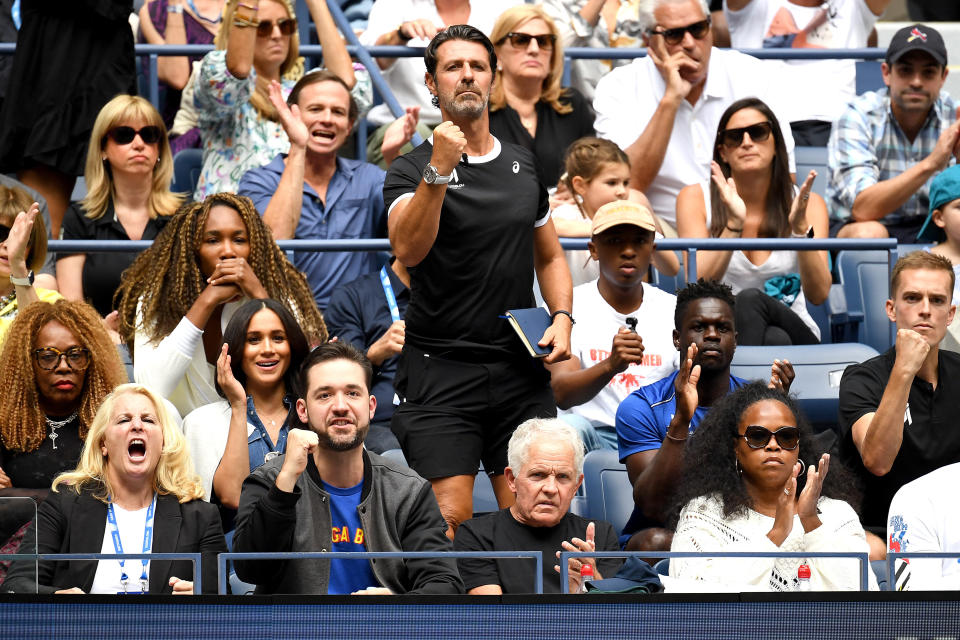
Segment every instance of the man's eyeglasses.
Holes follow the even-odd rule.
[[[509,40],[512,46],[519,49],[527,49],[531,40],[536,40],[538,47],[544,50],[553,50],[556,39],[556,35],[550,34],[534,35],[518,32],[510,32],[501,39],[498,44],[502,44],[504,41]]]
[[[761,122],[747,127],[727,129],[721,132],[720,139],[721,144],[732,149],[742,144],[745,133],[749,134],[751,140],[755,142],[761,142],[766,140],[770,135],[772,131],[772,124],[769,122]]]
[[[89,352],[86,348],[78,347],[73,347],[64,352],[52,347],[35,349],[34,356],[39,367],[44,370],[54,370],[59,366],[61,359],[65,358],[68,367],[73,370],[85,370],[89,364]]]
[[[123,145],[131,143],[138,134],[145,144],[157,144],[161,138],[162,134],[160,127],[151,125],[137,130],[128,126],[121,126],[112,128],[107,134],[116,144]]]
[[[257,35],[260,37],[271,37],[275,23],[283,36],[291,36],[296,30],[297,26],[297,22],[295,18],[284,18],[274,22],[270,20],[261,20],[257,26]]]
[[[784,426],[775,431],[771,431],[764,427],[756,425],[747,426],[743,435],[738,436],[745,439],[748,446],[752,449],[760,449],[766,447],[772,437],[775,437],[780,447],[786,450],[792,450],[797,448],[799,443],[799,428],[795,426]]]
[[[697,40],[703,39],[709,30],[711,23],[709,15],[705,20],[701,21],[682,27],[660,30],[653,29],[648,32],[651,35],[659,35],[663,36],[665,42],[670,45],[678,45],[684,38],[687,31]]]

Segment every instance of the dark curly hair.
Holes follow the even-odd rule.
[[[696,300],[709,298],[718,299],[727,303],[732,312],[735,308],[735,298],[730,286],[714,280],[707,280],[700,278],[695,282],[689,284],[677,292],[674,322],[674,327],[680,331],[683,318],[687,311],[689,304]]]
[[[671,527],[675,527],[682,507],[695,498],[713,494],[722,501],[724,517],[742,516],[752,505],[741,475],[738,471],[734,452],[740,418],[749,407],[762,400],[774,400],[785,404],[793,415],[800,430],[798,458],[806,470],[810,465],[816,465],[824,452],[812,436],[811,428],[792,398],[780,390],[769,388],[762,382],[752,382],[725,396],[716,402],[689,440],[686,447],[681,478],[668,519]],[[859,508],[861,495],[856,477],[840,463],[836,456],[831,456],[829,469],[820,495],[848,502],[855,510]],[[805,471],[798,480],[797,496],[801,490]]]
[[[202,203],[188,203],[180,207],[150,248],[141,253],[124,273],[113,300],[119,312],[119,333],[133,353],[135,333],[142,331],[153,342],[157,343],[171,333],[205,288],[206,280],[200,270],[197,254],[202,241],[205,225],[212,206],[224,205],[236,211],[246,226],[250,247],[249,264],[270,297],[282,301],[292,312],[310,341],[319,343],[328,340],[326,326],[304,275],[295,268],[276,244],[270,231],[248,198],[229,193],[219,193],[207,197]]]

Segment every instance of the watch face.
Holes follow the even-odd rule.
[[[423,174],[423,178],[426,183],[430,184],[434,184],[438,176],[438,172],[432,165],[428,164],[424,169]]]

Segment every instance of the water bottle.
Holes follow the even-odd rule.
[[[594,570],[592,565],[584,563],[581,566],[580,570],[581,580],[578,593],[587,593],[588,591],[586,582],[594,579]]]
[[[798,591],[811,591],[811,571],[809,565],[805,564],[800,564],[797,572],[798,586]]]

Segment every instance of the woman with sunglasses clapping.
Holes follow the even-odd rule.
[[[756,97],[733,102],[721,116],[713,152],[712,179],[707,183],[688,185],[678,195],[676,210],[679,236],[685,238],[827,238],[829,225],[825,201],[811,190],[816,173],[811,171],[798,190],[790,175],[787,153],[779,122],[769,107]],[[817,305],[826,300],[831,284],[827,251],[737,251],[698,251],[697,276],[709,279],[721,280],[732,287],[736,296],[736,321],[739,345],[816,344],[820,338],[819,330],[806,308],[806,299]]]
[[[671,558],[666,589],[678,591],[800,591],[798,576],[802,564],[809,568],[810,586],[815,590],[859,590],[861,565],[856,559],[751,557],[711,558],[709,552],[868,552],[868,547],[860,520],[851,505],[858,503],[853,476],[820,450],[792,399],[759,381],[735,390],[716,403],[687,444],[673,519],[676,530],[671,548],[672,552],[699,552],[703,557]]]
[[[236,192],[240,179],[246,171],[267,164],[279,153],[287,153],[290,142],[280,122],[278,113],[268,98],[268,88],[272,81],[280,82],[284,99],[304,72],[304,61],[299,55],[298,23],[292,0],[227,0],[219,32],[215,39],[216,50],[209,53],[202,59],[194,96],[203,147],[203,166],[195,194],[196,201],[201,201],[208,195],[220,192]],[[333,21],[325,0],[306,0],[323,52],[325,66],[350,86],[362,114],[372,103],[372,90],[367,72],[355,75],[353,64]]]
[[[170,187],[173,174],[173,164],[165,126],[160,115],[150,102],[139,96],[117,95],[101,109],[94,124],[87,155],[85,170],[87,193],[83,200],[70,206],[65,214],[62,237],[69,240],[152,240],[158,235],[181,202],[182,196],[171,192]],[[57,253],[57,276],[60,290],[68,300],[88,300],[102,317],[109,316],[114,311],[113,299],[123,271],[133,263],[137,253]]]

